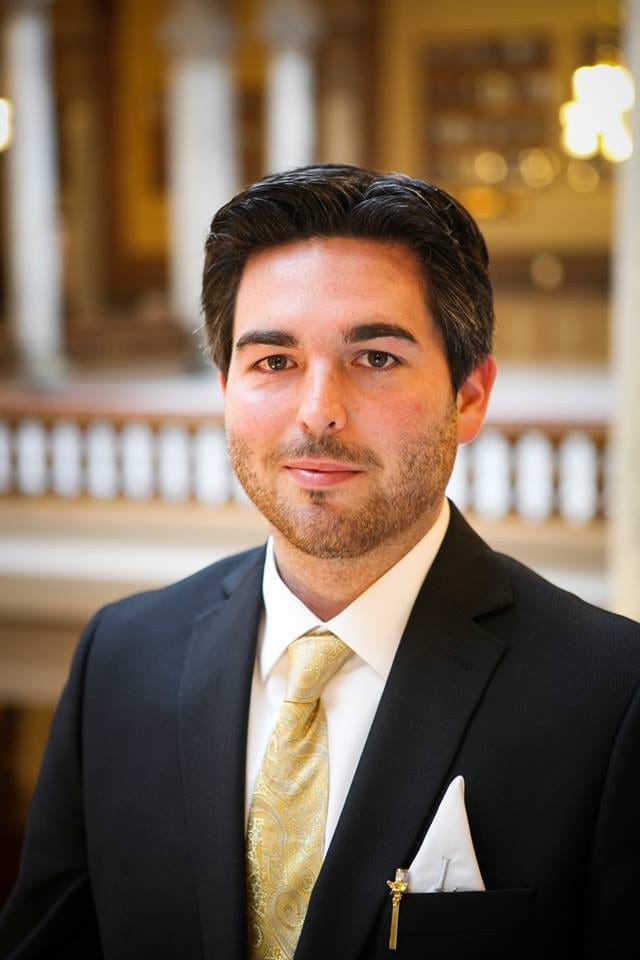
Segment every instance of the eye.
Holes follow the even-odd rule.
[[[288,368],[290,364],[289,358],[284,355],[271,355],[263,359],[255,364],[256,368],[264,371],[273,372],[279,372]]]
[[[371,350],[360,355],[357,360],[365,366],[369,368],[377,369],[381,370],[390,368],[400,363],[397,357],[385,351]]]

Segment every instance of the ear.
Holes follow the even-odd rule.
[[[475,439],[483,424],[497,369],[494,357],[490,355],[482,360],[469,375],[459,389],[456,397],[457,415],[457,435],[458,443],[467,443]]]
[[[224,396],[226,392],[227,382],[227,378],[220,369],[218,372],[218,380],[223,396]]]

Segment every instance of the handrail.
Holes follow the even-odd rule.
[[[142,420],[155,429],[164,424],[169,423],[194,428],[204,425],[222,426],[223,416],[219,410],[207,409],[205,404],[197,403],[188,398],[177,403],[160,399],[157,393],[125,386],[108,385],[97,387],[71,387],[58,390],[0,386],[0,419],[12,425],[29,418],[37,419],[47,426],[51,426],[60,420],[71,419],[83,428],[97,420],[105,420],[117,426]]]
[[[71,419],[83,427],[97,420],[106,420],[116,426],[143,420],[153,428],[169,423],[196,429],[199,425],[222,426],[223,414],[219,409],[180,395],[180,390],[173,393],[166,399],[161,399],[155,390],[110,384],[97,386],[74,386],[61,389],[41,389],[22,387],[0,386],[0,420],[14,425],[26,419],[35,417],[48,427],[63,419]],[[608,424],[602,420],[564,419],[540,419],[533,415],[515,420],[509,420],[488,414],[486,428],[497,429],[509,439],[516,439],[525,430],[537,429],[555,443],[572,431],[580,431],[600,443],[604,443],[608,433]]]
[[[161,396],[153,389],[109,385],[38,391],[19,387],[0,388],[0,493],[37,496],[48,492],[66,498],[87,494],[95,498],[194,500],[214,504],[246,499],[230,468],[226,453],[223,416],[217,407],[214,392],[169,389]],[[526,519],[540,521],[556,515],[572,523],[583,524],[606,516],[608,488],[608,425],[604,422],[573,420],[509,420],[491,417],[477,440],[459,450],[449,490],[458,504],[491,520],[513,513]]]

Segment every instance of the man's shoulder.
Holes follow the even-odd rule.
[[[223,602],[229,592],[264,561],[264,545],[223,558],[196,572],[178,581],[165,586],[140,592],[127,596],[108,605],[98,612],[97,616],[101,623],[115,629],[122,629],[140,622],[156,624],[162,622],[173,624],[186,618],[190,621]]]
[[[540,637],[545,631],[552,637],[578,637],[581,641],[598,642],[604,637],[620,638],[640,657],[640,624],[627,618],[589,603],[569,591],[558,586],[513,557],[496,551],[472,527],[452,503],[450,524],[439,558],[433,569],[439,588],[473,616],[478,614],[515,633],[528,634],[533,631]]]
[[[640,623],[621,615],[588,602],[573,593],[554,584],[538,573],[512,557],[499,553],[495,556],[507,572],[512,584],[514,601],[511,617],[538,635],[544,635],[564,643],[572,641],[584,648],[596,644],[602,652],[608,648],[618,656],[628,659],[640,667]]]

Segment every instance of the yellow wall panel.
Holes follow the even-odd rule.
[[[125,255],[143,259],[164,257],[167,245],[167,214],[165,172],[163,168],[164,146],[164,105],[167,63],[168,58],[161,39],[161,24],[165,14],[165,5],[154,0],[118,0],[115,6],[116,29],[115,33],[114,79],[115,125],[117,140],[115,147],[116,169],[117,227],[119,245]]]
[[[606,6],[596,0],[540,0],[516,4],[508,0],[450,0],[445,4],[431,0],[381,0],[379,43],[377,57],[379,68],[379,104],[376,143],[376,165],[382,169],[399,169],[416,176],[428,177],[420,132],[429,121],[428,107],[421,97],[420,59],[427,45],[452,39],[499,36],[529,32],[547,38],[551,51],[551,67],[557,100],[552,109],[551,124],[553,129],[557,107],[571,95],[571,72],[583,61],[585,38],[608,25],[598,17]],[[506,196],[504,215],[491,219],[478,216],[493,253],[517,253],[550,247],[559,250],[605,250],[609,245],[611,226],[611,182],[605,178],[591,194],[581,194],[571,190],[563,172],[552,185],[543,189],[522,188]],[[554,146],[560,153],[558,124],[558,142]]]

